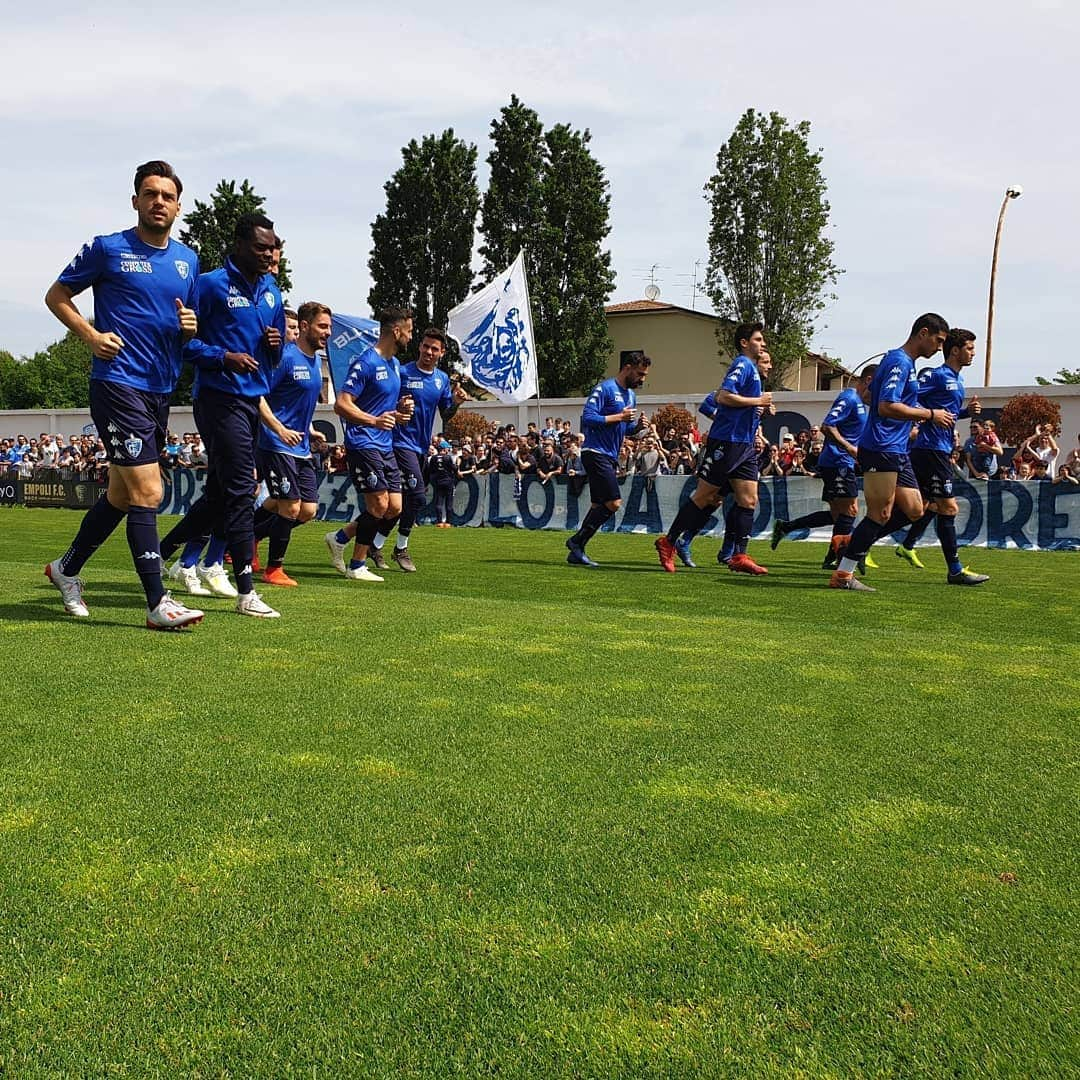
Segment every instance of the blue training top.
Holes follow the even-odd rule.
[[[888,352],[881,361],[870,386],[871,394],[868,419],[858,448],[883,453],[907,454],[909,450],[909,438],[913,421],[909,419],[894,419],[881,416],[878,411],[879,402],[898,402],[913,407],[918,407],[918,384],[913,360],[901,347]]]
[[[759,406],[728,406],[718,403],[716,414],[709,432],[708,438],[728,442],[753,444],[759,424]],[[751,359],[744,355],[739,355],[733,361],[719,389],[745,397],[760,397],[762,390],[761,380],[757,367]]]
[[[699,406],[698,412],[709,420],[713,420],[717,414],[718,405],[715,391],[708,393]]]
[[[401,369],[401,392],[412,394],[414,409],[410,422],[393,428],[392,441],[394,446],[411,450],[420,455],[425,455],[429,447],[437,411],[444,413],[453,408],[453,390],[449,376],[437,368],[430,373],[422,370],[415,361]]]
[[[90,379],[113,382],[148,392],[169,394],[174,390],[182,368],[182,343],[175,302],[179,298],[185,307],[197,309],[199,284],[198,257],[192,249],[171,238],[165,248],[156,248],[141,241],[135,229],[95,237],[77,253],[57,279],[76,295],[92,285],[94,300],[94,324],[96,331],[116,333],[125,343],[113,361],[93,357]]]
[[[370,346],[352,361],[346,380],[339,392],[351,394],[357,408],[374,416],[396,409],[401,393],[401,375],[399,363],[396,357],[385,359],[374,346]],[[377,449],[384,452],[393,451],[393,432],[370,426],[345,424],[345,446],[350,449]]]
[[[938,367],[925,370],[918,375],[918,404],[925,408],[951,411],[958,419],[966,417],[969,413],[963,407],[965,389],[962,376],[945,363]],[[913,447],[950,453],[953,448],[953,427],[940,426],[929,420],[921,424]]]
[[[628,422],[607,423],[604,418],[621,412],[627,407],[636,408],[636,394],[632,389],[621,387],[616,378],[610,378],[597,385],[586,400],[581,417],[581,427],[584,435],[583,452],[600,453],[617,460],[624,439],[632,426]]]
[[[303,433],[303,441],[295,446],[288,446],[268,427],[260,424],[258,445],[261,449],[300,458],[310,458],[310,429],[315,409],[319,401],[322,385],[321,361],[318,356],[308,357],[294,341],[283,345],[281,362],[268,372],[268,390],[265,396],[267,403],[277,419],[286,427]]]
[[[270,371],[280,362],[280,351],[267,346],[263,337],[266,327],[276,327],[285,343],[285,318],[282,297],[272,276],[268,272],[250,284],[229,257],[223,267],[201,276],[199,290],[199,336],[185,346],[184,355],[198,366],[192,395],[196,396],[204,386],[230,395],[252,398],[264,396],[267,391]],[[247,353],[259,363],[259,369],[252,373],[235,373],[225,369],[223,359],[226,352]]]
[[[822,426],[835,427],[847,442],[857,447],[868,418],[868,407],[854,388],[848,387],[840,392],[823,421]],[[820,467],[841,468],[854,468],[855,461],[851,454],[830,439],[826,439],[825,445],[819,457],[818,463]]]

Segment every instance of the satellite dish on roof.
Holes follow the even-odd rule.
[[[649,284],[644,291],[645,298],[650,301],[655,301],[660,295],[660,288],[654,284]]]

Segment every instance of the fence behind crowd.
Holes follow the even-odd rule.
[[[1053,550],[1080,550],[1080,487],[1028,481],[955,481],[955,492],[959,505],[957,528],[960,545]],[[484,525],[560,530],[576,530],[589,505],[588,493],[562,478],[544,485],[534,476],[525,476],[518,494],[513,475],[483,475],[464,478],[456,487],[451,521],[454,525],[476,527]],[[604,531],[662,533],[695,486],[694,478],[686,476],[659,476],[652,480],[633,475],[622,482],[622,507]],[[44,470],[33,480],[0,481],[0,504],[82,508],[92,505],[105,488],[91,481],[61,478],[56,471]],[[767,536],[775,518],[789,520],[820,509],[820,480],[800,477],[763,480],[752,535]],[[318,518],[335,524],[353,519],[357,513],[357,497],[348,475],[324,475],[320,485]],[[165,489],[161,513],[183,514],[202,491],[204,472],[176,468],[163,473]],[[718,514],[707,522],[706,534],[721,535],[724,526]],[[434,504],[429,504],[419,521],[434,521]],[[807,534],[810,539],[827,540],[828,529]],[[923,543],[936,543],[932,528]]]

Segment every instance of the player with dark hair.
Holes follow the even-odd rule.
[[[818,460],[818,472],[822,480],[822,500],[828,503],[829,509],[812,513],[790,521],[775,520],[770,545],[774,551],[785,535],[797,530],[832,524],[832,540],[822,568],[835,569],[839,546],[848,544],[856,518],[858,506],[858,484],[855,470],[858,443],[867,422],[871,383],[878,365],[870,365],[863,369],[852,386],[843,389],[834,401],[822,423],[825,445]]]
[[[110,462],[108,492],[87,512],[67,553],[47,565],[44,572],[60,592],[68,614],[87,618],[79,570],[126,516],[129,547],[146,596],[148,629],[173,630],[199,623],[204,614],[174,601],[164,588],[156,518],[163,491],[158,458],[165,444],[170,397],[182,368],[183,345],[196,334],[199,279],[197,254],[169,236],[179,211],[182,185],[169,163],[157,160],[140,165],[135,173],[132,206],[138,216],[135,228],[96,237],[77,254],[49,289],[44,300],[52,314],[91,348],[90,409]],[[72,298],[89,286],[94,290],[94,324],[82,317]]]
[[[765,341],[763,323],[747,323],[737,327],[734,334],[735,357],[715,395],[717,410],[697,474],[698,483],[694,492],[675,517],[666,535],[658,538],[655,544],[663,570],[675,573],[676,544],[700,531],[729,490],[734,494],[734,502],[727,514],[724,542],[718,557],[734,572],[760,575],[768,572],[752,560],[746,551],[758,498],[758,464],[754,443],[762,410],[772,406],[772,392],[762,391],[762,376],[767,377],[772,367]]]
[[[469,399],[467,392],[438,367],[447,349],[447,338],[439,328],[428,327],[421,336],[418,360],[405,366],[401,372],[402,395],[411,399],[413,409],[410,421],[394,428],[392,433],[393,451],[402,479],[402,508],[397,524],[397,540],[391,556],[403,572],[415,572],[416,568],[409,552],[409,538],[417,516],[426,504],[426,477],[424,459],[431,441],[436,415],[440,415],[444,424],[453,416],[462,402]],[[388,565],[382,555],[382,549],[391,530],[381,523],[372,541],[371,557],[376,569],[387,569]]]
[[[853,576],[855,568],[877,539],[922,516],[923,502],[909,456],[909,440],[912,423],[925,421],[947,430],[955,423],[955,414],[944,408],[920,406],[915,365],[919,359],[929,359],[941,349],[949,329],[947,322],[934,312],[916,318],[905,345],[890,351],[882,358],[870,387],[869,416],[858,446],[858,461],[863,473],[866,514],[856,527],[829,582],[829,588],[857,591],[876,591]]]
[[[320,351],[324,349],[331,332],[332,314],[330,307],[316,302],[306,302],[298,310],[298,338],[283,345],[281,362],[268,373],[268,389],[259,406],[261,423],[257,444],[258,477],[266,484],[269,495],[255,515],[255,541],[269,536],[268,562],[262,580],[271,585],[294,586],[298,583],[284,571],[283,565],[292,529],[312,519],[318,508],[318,480],[310,446],[313,417],[322,389]]]
[[[572,565],[594,567],[598,565],[584,551],[592,536],[621,508],[621,495],[617,475],[619,454],[623,441],[640,419],[636,406],[636,391],[645,383],[652,360],[641,351],[632,351],[621,355],[619,374],[596,385],[586,400],[581,417],[581,427],[584,437],[581,457],[589,484],[591,505],[577,532],[566,540],[567,562]]]
[[[285,328],[283,299],[269,270],[277,239],[272,221],[260,213],[247,213],[237,219],[232,250],[223,267],[202,276],[200,287],[200,336],[187,344],[186,351],[199,366],[194,390],[196,423],[206,446],[209,461],[204,493],[161,544],[168,554],[190,540],[209,533],[225,539],[233,564],[237,590],[236,609],[239,614],[263,618],[280,617],[253,589],[253,577],[255,444],[260,424],[259,403],[267,391],[269,372],[280,363]]]
[[[298,312],[286,306],[285,311],[285,323],[286,327],[285,336],[285,344],[297,341],[299,334],[299,329]]]
[[[975,586],[989,580],[988,575],[974,573],[962,565],[959,555],[955,520],[959,509],[953,491],[953,476],[950,457],[953,447],[952,428],[925,423],[921,427],[911,450],[911,462],[925,504],[923,515],[911,525],[902,544],[895,549],[897,555],[919,569],[924,568],[913,548],[935,516],[937,533],[948,569],[947,582],[952,585]],[[982,413],[977,395],[973,397],[969,408],[964,408],[965,390],[962,371],[974,361],[976,336],[969,330],[953,328],[947,334],[943,348],[944,363],[935,368],[924,369],[918,376],[918,400],[920,406],[948,411],[961,420]]]
[[[389,536],[401,513],[401,475],[393,449],[392,433],[396,426],[408,422],[412,414],[412,402],[401,395],[401,373],[397,352],[407,347],[413,336],[413,314],[405,308],[393,307],[379,311],[380,339],[353,360],[344,384],[337,394],[333,410],[345,421],[345,444],[353,482],[365,509],[352,525],[324,536],[333,564],[350,579],[371,582],[384,581],[367,567],[367,554],[377,531]],[[353,555],[347,568],[344,562],[344,552],[351,535],[355,539]]]

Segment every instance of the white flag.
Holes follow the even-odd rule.
[[[449,312],[447,333],[458,342],[465,372],[474,382],[507,403],[519,403],[535,396],[538,388],[536,355],[523,251],[505,272],[495,277],[490,284]]]

